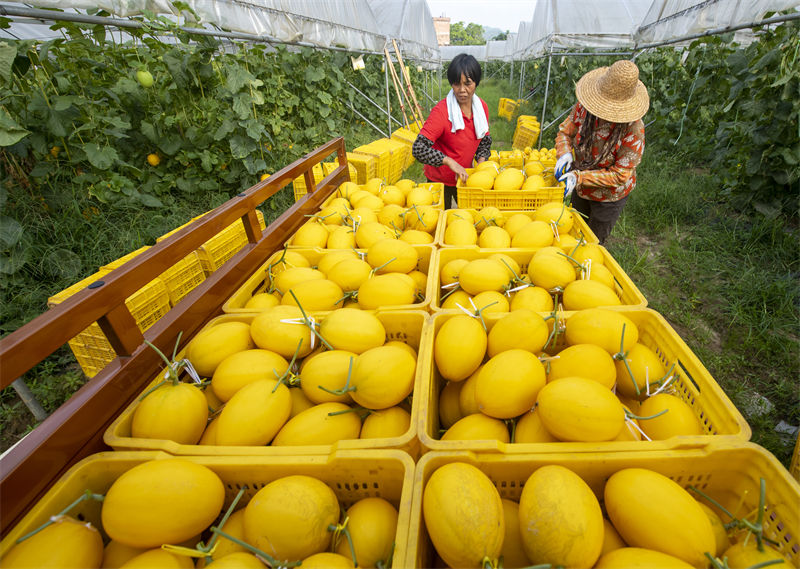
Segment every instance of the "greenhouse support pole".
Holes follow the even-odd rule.
[[[510,69],[509,82],[513,84],[514,64],[514,62],[512,58],[510,65]]]
[[[385,86],[387,105],[386,110],[387,114],[388,130],[390,133],[392,132],[391,115],[390,99],[389,80],[389,76],[388,61],[384,63],[385,77]],[[400,103],[402,104],[402,100]]]
[[[543,108],[541,116],[539,120],[540,124],[544,124],[547,102],[549,91],[549,81],[551,72],[552,56],[552,50],[548,58],[548,66],[546,78],[545,91],[544,97]],[[538,142],[538,148],[540,149],[542,145],[542,137],[540,134]]]
[[[518,93],[518,99],[522,98],[523,88],[524,88],[525,72],[525,62],[523,61],[521,65],[520,81]]]

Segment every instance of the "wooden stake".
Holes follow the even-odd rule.
[[[407,82],[407,87],[416,110],[418,116],[422,121],[423,114],[415,94],[411,81],[404,64],[400,50],[395,39],[392,39],[393,46],[403,75]]]
[[[405,107],[398,83],[399,79],[397,77],[396,72],[392,63],[390,55],[387,48],[385,46],[384,49],[386,59],[386,63],[389,67],[391,74],[394,86],[401,108],[404,124],[404,125],[408,129],[409,123],[406,113]]]

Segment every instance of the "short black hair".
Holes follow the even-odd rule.
[[[465,53],[461,53],[454,58],[449,64],[447,72],[448,81],[452,85],[460,83],[462,74],[473,81],[478,86],[482,76],[481,66],[474,56]]]

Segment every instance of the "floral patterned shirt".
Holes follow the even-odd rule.
[[[628,130],[617,144],[609,158],[601,162],[592,170],[577,171],[577,185],[575,190],[579,196],[587,200],[612,202],[617,201],[627,196],[636,185],[636,167],[641,161],[645,142],[644,125],[641,119],[630,124]],[[579,130],[586,118],[587,110],[578,102],[572,112],[561,124],[556,139],[556,147],[558,156],[574,150],[580,142]],[[594,131],[594,137],[591,148],[592,156],[596,158],[605,140],[610,136],[613,123],[598,118]],[[583,157],[575,155],[575,163],[581,162]]]

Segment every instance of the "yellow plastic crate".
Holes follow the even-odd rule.
[[[599,240],[590,228],[581,215],[573,213],[573,225],[568,234],[578,239],[583,236],[585,242],[593,244],[598,244]],[[434,243],[440,248],[450,248],[456,246],[445,243],[445,234],[447,227],[448,216],[446,211],[445,214],[440,221],[436,233]],[[533,220],[532,216],[535,212],[535,210],[521,210],[517,211],[511,210],[503,210],[503,215],[507,219],[516,214],[521,214],[528,215]],[[474,217],[480,210],[473,208],[460,208],[470,213]]]
[[[531,147],[535,145],[538,139],[540,132],[539,128],[523,123],[517,125],[513,137],[512,148],[518,149],[522,149],[526,147]]]
[[[193,252],[164,272],[158,277],[166,287],[170,302],[173,306],[198,285],[205,280],[205,274],[197,253]],[[101,269],[112,270],[121,266],[134,257],[150,248],[149,246],[145,246],[124,256],[119,259],[101,267]]]
[[[238,314],[243,313],[252,314],[254,310],[245,308],[246,304],[255,294],[266,291],[269,283],[269,267],[280,259],[283,251],[277,251],[223,304],[222,311],[227,314]],[[433,245],[413,245],[419,257],[416,269],[428,275],[432,262],[435,249]],[[292,252],[300,254],[307,259],[312,267],[316,267],[321,259],[329,250],[317,248],[293,248]],[[382,310],[427,310],[431,299],[426,295],[424,300],[413,304],[382,307]],[[355,250],[361,255],[366,255],[366,249]]]
[[[166,286],[172,306],[174,306],[190,292],[205,280],[206,276],[197,251],[193,251],[183,259],[162,273],[159,278]]]
[[[391,150],[386,147],[379,147],[374,142],[360,146],[354,149],[354,153],[370,156],[375,159],[376,165],[375,177],[380,178],[389,183],[391,168]]]
[[[224,513],[242,488],[247,488],[237,507],[244,507],[260,488],[273,481],[288,475],[307,475],[320,480],[332,489],[344,510],[362,498],[377,497],[387,499],[399,512],[392,567],[406,567],[403,557],[407,548],[407,534],[412,497],[414,463],[406,453],[390,450],[368,451],[339,451],[329,455],[282,457],[249,456],[232,457],[204,456],[182,457],[186,460],[208,467],[218,475],[224,484],[225,492]],[[19,538],[31,532],[68,506],[88,490],[98,494],[105,494],[117,478],[135,466],[151,460],[166,460],[174,457],[162,452],[106,452],[92,455],[76,464],[59,479],[16,526],[11,529],[0,544],[0,556],[4,556]],[[70,512],[101,529],[101,503],[93,500],[82,501]]]
[[[326,177],[339,167],[338,161],[334,162],[328,162],[322,163],[323,173],[325,177]],[[348,173],[351,181],[356,183],[357,175],[356,169],[354,165],[348,161]]]
[[[502,210],[533,210],[547,203],[562,201],[564,197],[564,189],[562,185],[554,187],[543,187],[536,191],[522,190],[507,191],[491,190],[484,190],[480,188],[467,186],[459,179],[457,183],[458,208],[464,208],[481,209],[488,206],[492,206]],[[467,168],[467,173],[471,174],[474,169]]]
[[[465,247],[459,248],[450,247],[440,249],[436,252],[432,269],[428,280],[429,284],[430,309],[435,312],[441,310],[441,296],[440,277],[442,268],[449,262],[456,259],[462,259],[471,260],[481,258],[486,258],[495,253],[502,253],[514,259],[520,265],[522,276],[527,274],[528,264],[538,249],[481,249],[477,247]],[[648,305],[646,299],[626,273],[605,248],[601,247],[603,253],[604,265],[614,278],[614,291],[624,307],[637,308],[644,308]]]
[[[391,138],[405,144],[408,148],[405,162],[402,169],[405,170],[413,164],[415,160],[411,152],[411,148],[418,135],[410,129],[400,128],[393,132]]]
[[[391,153],[389,173],[387,183],[392,184],[401,178],[405,165],[410,154],[410,146],[395,139],[384,138],[374,141],[372,144],[379,148],[387,147]]]
[[[220,267],[248,243],[247,236],[242,221],[238,220],[207,241],[196,251],[204,272],[208,276]],[[262,212],[255,210],[262,230],[266,228],[265,219]]]
[[[88,377],[93,377],[109,363],[115,359],[117,355],[96,321],[68,342],[77,362]],[[126,299],[125,303],[141,331],[145,331],[170,310],[170,298],[166,287],[161,280],[155,279]],[[92,283],[99,280],[111,272],[112,268],[104,268],[96,273],[52,296],[48,300],[48,307],[56,306]]]
[[[640,343],[656,352],[667,370],[675,363],[672,373],[676,376],[667,391],[681,398],[692,408],[704,431],[703,435],[673,437],[665,440],[647,441],[611,441],[605,442],[503,443],[497,440],[471,441],[441,441],[439,434],[440,424],[438,406],[440,391],[445,383],[432,360],[427,375],[422,375],[424,383],[415,390],[423,397],[418,427],[420,440],[426,450],[467,450],[510,454],[548,452],[573,452],[604,451],[610,453],[632,450],[654,450],[692,448],[701,448],[715,441],[747,441],[752,433],[744,418],[701,362],[664,318],[654,310],[622,307],[613,309],[626,315],[638,327]],[[432,329],[427,338],[432,344],[426,348],[432,352],[435,337],[443,323],[459,313],[447,311],[435,313],[432,319]],[[488,329],[505,316],[492,314],[484,317]],[[569,319],[578,312],[561,312],[559,318],[569,329]],[[556,347],[565,345],[562,334]]]
[[[419,455],[419,441],[416,431],[419,398],[414,391],[411,406],[411,423],[408,430],[400,436],[387,438],[343,440],[331,445],[326,444],[303,446],[232,446],[184,445],[170,440],[137,438],[131,437],[131,426],[135,409],[138,404],[138,397],[117,417],[104,434],[104,442],[115,450],[161,450],[177,456],[206,455],[223,456],[275,456],[326,455],[339,450],[399,449],[409,453],[413,458]],[[421,311],[382,310],[373,312],[385,326],[387,341],[396,340],[404,342],[416,350],[418,354],[415,388],[421,384],[419,374],[429,367],[427,354],[419,349],[428,344],[424,337],[427,332],[428,313]],[[203,330],[221,323],[232,322],[242,322],[250,324],[258,312],[222,315],[210,321]],[[159,373],[141,393],[155,386],[162,378],[163,373]],[[309,314],[319,321],[324,313]],[[181,351],[177,359],[185,357]]]
[[[297,201],[308,192],[305,181],[305,176],[302,175],[292,181],[295,202]],[[312,174],[315,186],[325,177],[323,170],[322,165],[318,163],[312,167]]]
[[[800,482],[800,433],[796,437],[796,441],[790,465],[790,472],[794,479]]]
[[[409,538],[404,568],[438,567],[435,550],[428,536],[422,512],[422,499],[425,486],[435,470],[452,462],[462,462],[475,466],[490,478],[503,498],[518,501],[527,479],[537,468],[552,464],[561,465],[578,474],[598,496],[602,498],[605,481],[615,472],[632,467],[650,469],[665,475],[684,487],[695,486],[716,500],[735,515],[745,516],[758,509],[760,478],[766,481],[766,501],[764,521],[764,535],[778,543],[779,550],[796,567],[800,562],[798,539],[800,532],[800,488],[771,454],[751,442],[732,445],[717,444],[704,449],[663,451],[619,452],[612,453],[589,451],[584,453],[554,452],[537,455],[495,455],[461,451],[428,453],[417,462],[414,479],[414,492],[410,515]]]
[[[367,154],[363,154],[355,152],[347,152],[348,163],[355,167],[356,176],[351,180],[358,184],[364,184],[369,180],[378,176],[377,172],[378,160],[373,156]]]

